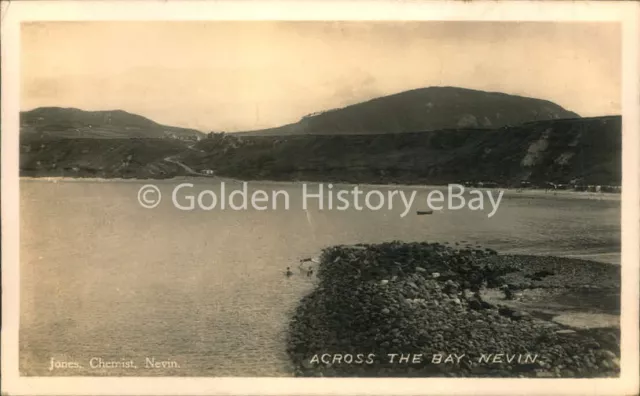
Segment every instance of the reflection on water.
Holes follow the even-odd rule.
[[[377,211],[321,211],[313,207],[302,211],[299,185],[251,183],[251,188],[288,190],[291,198],[291,211],[179,211],[171,205],[170,194],[176,181],[158,182],[165,199],[154,209],[142,209],[135,198],[143,182],[66,182],[22,181],[21,186],[21,372],[25,375],[122,375],[265,376],[291,375],[284,347],[288,315],[314,282],[297,271],[298,259],[317,255],[324,246],[394,240],[417,241],[466,241],[513,253],[573,255],[615,263],[620,261],[620,204],[618,200],[576,199],[541,194],[527,195],[506,194],[496,215],[489,219],[486,212],[442,211],[429,216],[409,215],[401,219],[402,207]],[[93,356],[108,361],[134,360],[138,369],[88,367]],[[49,371],[50,359],[78,361],[82,368]],[[180,367],[145,368],[145,357],[176,361]],[[193,182],[204,188],[216,190],[210,180]],[[294,268],[295,275],[288,280],[283,274],[287,266]],[[419,193],[414,210],[423,208]]]

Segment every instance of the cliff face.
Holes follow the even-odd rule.
[[[339,181],[361,183],[441,184],[469,181],[491,181],[506,185],[515,185],[521,181],[567,183],[573,180],[586,184],[621,184],[621,117],[614,116],[537,122],[514,127],[488,130],[466,129],[412,133],[368,135],[282,136],[239,137],[232,135],[215,135],[190,147],[188,143],[171,139],[24,139],[21,148],[21,169],[23,175],[40,176],[64,175],[72,176],[127,177],[169,177],[184,174],[183,169],[164,159],[170,156],[197,170],[213,169],[218,175],[248,179]]]
[[[21,137],[21,171],[24,176],[64,176],[128,177],[151,178],[184,175],[184,169],[165,158],[172,157],[198,171],[212,170],[219,175],[247,179],[338,181],[357,183],[446,184],[470,181],[488,181],[506,185],[518,185],[522,180],[538,184],[547,182],[616,185],[621,184],[621,116],[548,120],[490,129],[462,128],[406,133],[312,135],[305,134],[280,136],[269,135],[247,136],[232,134],[214,134],[198,142],[175,139],[140,138],[69,138],[65,135],[24,133]],[[81,120],[62,118],[57,121],[59,125],[78,125]],[[110,125],[123,125],[118,117]],[[133,119],[125,114],[123,118],[129,124]],[[142,129],[146,119],[138,119]],[[35,122],[31,117],[24,122]]]
[[[507,127],[488,130],[465,129],[395,134],[361,135],[236,137],[232,135],[202,140],[196,147],[204,152],[189,152],[182,160],[196,168],[215,169],[219,174],[249,179],[306,180],[323,180],[370,183],[434,183],[439,184],[479,180],[512,185],[524,180],[536,183],[552,182],[565,183],[575,180],[588,184],[621,184],[621,116],[610,116],[533,122],[515,127]]]
[[[488,129],[511,125],[518,125],[527,122],[568,118],[579,118],[577,114],[566,110],[556,104],[548,101],[498,93],[480,91],[451,87],[428,87],[404,92],[337,109],[308,116],[296,123],[276,128],[247,132],[249,135],[338,134],[398,133],[460,128],[484,128]]]

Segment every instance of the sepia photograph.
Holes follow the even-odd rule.
[[[624,193],[638,187],[623,183],[623,142],[627,142],[623,107],[623,22],[611,20],[251,20],[36,20],[20,22],[14,114],[19,130],[4,129],[16,140],[16,262],[3,262],[16,270],[17,368],[19,377],[94,377],[451,378],[620,379],[621,369]],[[3,222],[7,221],[3,185]]]

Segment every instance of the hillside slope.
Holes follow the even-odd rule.
[[[490,181],[506,186],[526,181],[539,185],[546,182],[567,183],[575,179],[584,184],[621,185],[621,116],[533,122],[516,127],[487,130],[467,129],[395,134],[363,135],[335,135],[257,136],[239,137],[232,134],[216,134],[195,144],[174,139],[25,139],[21,144],[21,174],[26,176],[119,177],[158,178],[186,175],[183,168],[164,159],[170,157],[198,171],[212,170],[218,175],[249,180],[298,180],[364,183],[443,184],[470,181]]]
[[[187,149],[189,143],[174,139],[151,139],[123,138],[99,139],[75,138],[35,138],[25,140],[21,143],[20,162],[20,175],[31,177],[49,177],[53,176],[78,177],[122,178],[168,178],[183,174],[182,168],[163,159],[180,153]]]
[[[157,123],[147,118],[120,110],[106,111],[86,111],[74,108],[42,107],[20,113],[20,124],[21,134],[41,137],[78,138],[132,138],[191,137],[203,136],[202,132],[195,130],[168,126]]]
[[[236,137],[232,135],[217,135],[213,138],[200,141],[195,147],[205,152],[191,151],[182,156],[183,162],[196,169],[212,169],[221,175],[246,179],[333,181],[372,183],[437,184],[468,181],[491,181],[506,185],[517,185],[522,181],[567,183],[575,179],[588,184],[608,184],[619,185],[621,181],[621,116],[610,116],[533,122],[516,127],[487,130],[471,129],[395,134],[363,135],[284,136]]]
[[[347,134],[416,132],[423,131],[462,128],[494,128],[519,125],[527,122],[568,118],[579,118],[577,114],[567,110],[549,101],[506,94],[451,87],[429,87],[404,92],[371,100],[342,108],[314,114],[305,117],[296,123],[275,128],[243,132],[242,135],[285,135],[308,134]]]

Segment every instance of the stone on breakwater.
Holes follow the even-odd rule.
[[[590,334],[577,334],[570,337],[557,333],[559,327],[534,320],[526,313],[502,307],[497,310],[469,291],[487,284],[499,285],[508,274],[519,269],[507,263],[488,260],[494,253],[475,249],[453,248],[435,243],[405,243],[395,242],[376,245],[338,246],[324,250],[318,271],[319,287],[301,301],[290,324],[288,352],[296,368],[297,376],[528,376],[560,376],[570,372],[580,377],[617,375],[616,355],[610,351],[598,353],[598,344]],[[539,355],[539,364],[520,365],[507,362],[488,365],[469,360],[460,365],[432,364],[427,361],[413,365],[390,364],[386,357],[391,353],[432,355],[438,352],[471,356],[490,353],[534,353]],[[374,354],[371,364],[346,364],[341,359],[347,355],[356,356]],[[309,364],[310,358],[319,354],[341,357],[339,362]],[[434,272],[445,276],[433,277]]]

